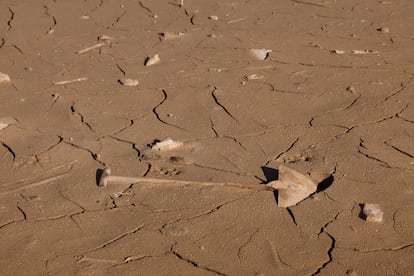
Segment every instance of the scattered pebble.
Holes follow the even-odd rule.
[[[15,118],[11,117],[1,117],[0,120],[0,130],[1,130],[9,126],[10,125],[14,124],[18,122]]]
[[[84,15],[80,17],[80,19],[87,20],[91,19],[90,18],[89,16],[85,15]]]
[[[183,142],[174,141],[170,138],[167,139],[159,142],[158,142],[152,146],[152,149],[159,151],[167,151],[176,149],[181,147],[184,145]]]
[[[253,80],[262,79],[265,77],[260,75],[255,74],[251,74],[244,77],[248,80]]]
[[[7,83],[11,82],[11,80],[9,76],[9,75],[0,72],[0,84],[3,83]]]
[[[346,87],[346,91],[350,92],[354,94],[356,93],[356,92],[355,88],[351,85],[351,86]]]
[[[102,35],[98,37],[98,40],[101,41],[105,42],[113,40],[113,37],[111,37],[107,35]]]
[[[365,203],[363,209],[363,214],[366,221],[371,222],[382,222],[383,220],[383,212],[380,207],[379,204],[369,203]]]
[[[149,56],[145,59],[144,64],[145,66],[149,66],[154,65],[160,62],[160,59],[159,54],[156,54],[152,56]]]
[[[344,54],[347,52],[343,50],[339,50],[335,49],[335,50],[330,51],[335,54]]]
[[[344,50],[335,50],[337,49],[333,50],[332,49],[331,53],[339,55],[342,55],[346,53]]]
[[[163,40],[167,40],[176,39],[181,37],[185,35],[185,33],[181,32],[163,32],[158,34],[162,37]]]
[[[124,86],[128,86],[133,87],[137,86],[139,83],[139,81],[135,79],[123,78],[125,79],[119,79],[118,82]]]
[[[266,60],[271,52],[273,51],[269,49],[251,49],[250,52],[252,56],[259,60]]]
[[[376,30],[382,33],[389,33],[390,29],[387,27],[382,27],[380,28],[379,28]]]
[[[215,15],[212,15],[208,17],[208,19],[216,21],[220,18],[219,17]]]

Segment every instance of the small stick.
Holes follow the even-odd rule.
[[[84,81],[88,79],[86,77],[82,77],[80,78],[70,80],[55,82],[52,84],[57,85],[61,85],[68,84],[76,82]]]
[[[100,177],[98,182],[98,186],[106,186],[110,182],[114,182],[118,184],[127,184],[142,183],[165,184],[177,184],[188,185],[211,186],[222,186],[235,187],[245,189],[257,190],[262,191],[266,190],[269,191],[274,191],[275,189],[271,186],[251,184],[240,183],[224,182],[203,182],[193,181],[175,180],[159,179],[155,178],[135,177],[131,177],[117,176],[111,175],[111,170],[108,168],[103,171]]]
[[[83,49],[76,52],[78,54],[82,54],[88,52],[97,48],[99,48],[107,44],[103,42],[102,43],[98,43],[89,47]]]

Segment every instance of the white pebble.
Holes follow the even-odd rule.
[[[152,149],[159,151],[167,151],[176,149],[181,147],[184,145],[183,142],[174,141],[170,138],[167,139],[159,142],[152,146]]]
[[[259,60],[264,60],[268,58],[269,53],[270,53],[273,51],[269,49],[251,49],[250,52],[252,56]]]
[[[0,84],[3,83],[9,83],[11,81],[9,75],[0,72]]]
[[[120,79],[119,82],[120,83],[125,86],[129,86],[134,87],[138,85],[139,83],[139,81],[135,79],[132,79],[127,78],[123,79]]]
[[[148,56],[145,61],[144,64],[146,66],[150,66],[156,64],[160,62],[160,59],[159,54],[156,54],[152,56]]]
[[[382,222],[383,220],[383,212],[381,209],[379,204],[369,203],[365,203],[363,209],[363,214],[366,221],[373,222]]]

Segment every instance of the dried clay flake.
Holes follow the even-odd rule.
[[[363,215],[366,221],[371,222],[382,222],[383,218],[383,212],[381,209],[379,204],[369,203],[365,203],[363,209]]]
[[[139,82],[139,81],[135,79],[123,78],[125,79],[121,79],[117,81],[124,86],[128,86],[133,87],[138,86]]]
[[[9,75],[0,72],[0,84],[3,83],[9,83],[11,81]]]
[[[250,54],[254,57],[259,60],[266,60],[271,52],[273,51],[269,49],[250,49]]]
[[[308,197],[312,194],[316,192],[317,188],[317,183],[311,178],[287,167],[280,165],[279,168],[279,179],[275,181],[272,181],[266,185],[278,190],[278,207],[289,207],[295,205]]]
[[[152,56],[148,56],[145,60],[144,64],[145,66],[149,66],[154,65],[160,62],[160,59],[159,54],[156,54]]]
[[[0,117],[0,130],[1,130],[9,126],[10,125],[14,124],[18,122],[15,118],[11,117]]]

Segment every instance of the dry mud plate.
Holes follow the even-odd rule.
[[[207,1],[199,0],[169,1],[65,0],[21,1],[1,0],[0,8],[0,275],[411,275],[414,270],[414,1],[257,0]],[[161,185],[146,183],[112,183],[105,187],[97,185],[100,169],[111,168],[113,175],[205,182],[228,182],[260,185],[276,179],[281,165],[318,180],[327,178],[328,182],[297,204],[286,208],[277,206],[278,192],[221,186]]]

